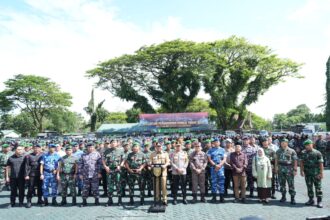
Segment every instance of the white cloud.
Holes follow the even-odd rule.
[[[305,4],[301,7],[294,11],[289,15],[289,19],[292,20],[302,22],[314,22],[320,19],[325,13],[329,13],[330,11],[330,1],[328,0],[307,0]]]
[[[0,9],[0,58],[1,62],[0,69],[0,82],[4,82],[15,74],[23,73],[47,76],[59,84],[63,90],[71,93],[73,97],[73,103],[72,110],[82,112],[88,101],[93,84],[93,80],[87,79],[84,75],[87,70],[94,68],[97,63],[126,53],[131,53],[141,46],[180,38],[185,40],[204,41],[209,41],[227,37],[231,35],[213,29],[197,28],[186,28],[178,17],[169,16],[165,21],[152,21],[146,31],[134,23],[121,20],[119,15],[120,11],[108,1],[54,0],[25,0],[34,13],[19,13],[6,8]],[[311,107],[313,111],[317,111],[316,107],[322,104],[324,91],[324,79],[325,63],[330,51],[330,40],[324,43],[324,47],[305,46],[305,40],[296,48],[293,43],[300,39],[283,31],[283,35],[270,38],[263,36],[249,36],[252,42],[270,46],[282,57],[287,57],[305,64],[301,72],[306,78],[301,80],[295,79],[290,79],[285,83],[272,88],[254,104],[249,107],[250,110],[266,118],[270,118],[276,113],[286,112],[298,105],[304,103]],[[110,111],[124,111],[132,105],[111,96],[110,92],[96,90],[95,95],[98,102],[106,98],[105,107]],[[296,11],[296,15],[291,18],[308,17],[320,9],[318,5],[311,9],[301,9]],[[330,39],[330,25],[321,33]],[[324,7],[325,1],[315,0]],[[199,93],[203,97],[207,97],[204,93]],[[0,91],[4,86],[0,84]],[[1,20],[1,16],[7,18]]]
[[[23,73],[30,74],[30,73],[49,77],[60,85],[63,90],[71,93],[73,97],[73,103],[72,110],[82,112],[88,101],[93,82],[84,77],[85,71],[94,67],[99,62],[126,53],[131,53],[143,45],[161,42],[179,38],[199,41],[219,38],[220,34],[213,31],[200,29],[196,30],[187,29],[182,26],[179,18],[170,17],[164,22],[154,21],[151,25],[149,30],[145,31],[133,23],[120,20],[116,15],[117,11],[108,1],[82,1],[76,0],[72,1],[32,0],[25,0],[36,14],[20,13],[4,8],[0,14],[10,19],[0,20],[0,58],[2,62],[0,69],[0,82],[4,81],[16,74]],[[105,106],[109,111],[123,111],[132,105],[113,97],[106,91],[95,91],[97,100],[106,99]],[[4,85],[0,85],[1,90]]]

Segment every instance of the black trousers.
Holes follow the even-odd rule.
[[[10,178],[11,195],[10,196],[11,204],[14,204],[17,196],[17,190],[19,193],[19,203],[23,203],[24,199],[25,182],[24,178]]]
[[[107,194],[108,190],[107,189],[107,184],[108,186],[107,181],[107,174],[105,169],[103,169],[101,170],[102,184],[104,193]]]
[[[175,200],[177,197],[178,192],[179,188],[179,184],[180,186],[184,200],[186,197],[186,186],[187,184],[186,179],[186,175],[176,175],[172,174],[173,184],[173,196]]]
[[[228,189],[230,185],[230,182],[234,183],[233,180],[232,170],[230,169],[225,169],[225,194],[227,194]],[[234,186],[233,187],[234,189]]]
[[[28,200],[31,199],[35,188],[37,188],[37,195],[39,200],[41,200],[42,196],[42,181],[40,180],[40,176],[30,176],[28,182],[28,187],[27,198]]]

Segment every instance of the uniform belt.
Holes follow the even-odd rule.
[[[45,168],[44,172],[52,173],[55,169],[52,170],[46,169]]]
[[[290,164],[286,163],[285,163],[279,163],[280,166],[292,166],[291,162]]]

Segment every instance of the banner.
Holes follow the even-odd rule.
[[[156,128],[188,128],[197,127],[205,125],[208,125],[208,113],[204,112],[200,112],[198,113],[177,113],[155,114],[142,114],[138,117],[140,117],[140,125],[145,126]]]

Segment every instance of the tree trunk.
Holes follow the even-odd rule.
[[[327,62],[326,65],[327,68],[326,73],[326,105],[325,115],[327,131],[329,131],[330,129],[330,57],[329,57]]]

